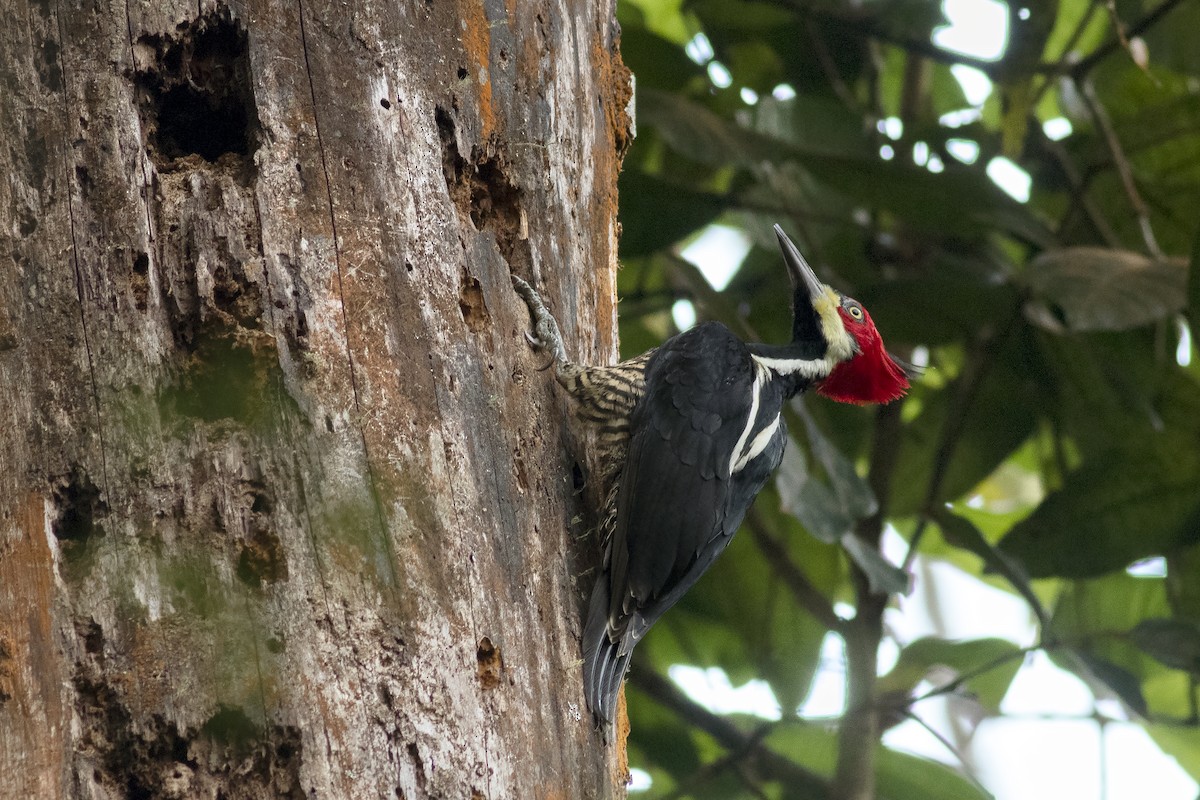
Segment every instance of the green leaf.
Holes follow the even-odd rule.
[[[1142,726],[1163,752],[1175,758],[1178,764],[1195,779],[1200,779],[1200,728],[1191,723],[1187,725],[1152,723]]]
[[[731,123],[700,105],[677,96],[651,90],[638,92],[639,122],[655,128],[674,151],[697,162],[713,165],[730,165],[753,172],[762,171],[764,163],[772,165],[793,161],[826,186],[824,190],[854,196],[896,213],[923,230],[947,233],[981,233],[1000,227],[1024,238],[1045,239],[1044,226],[979,172],[950,166],[938,175],[908,162],[881,160],[873,149],[865,147],[862,136],[844,140],[837,148],[793,144]]]
[[[985,479],[1035,431],[1037,413],[1041,407],[1045,368],[1028,337],[1019,330],[995,345],[999,351],[981,356],[991,358],[991,365],[978,380],[953,441],[935,503],[958,499]],[[920,415],[906,426],[896,471],[905,480],[893,482],[890,508],[893,514],[906,515],[923,511],[930,483],[938,466],[936,461],[955,409],[955,395],[962,395],[961,377],[947,390],[924,396]]]
[[[893,341],[933,345],[965,340],[985,325],[1000,325],[1018,306],[1018,292],[1010,284],[1000,282],[997,274],[973,276],[950,274],[950,264],[939,264],[937,273],[919,279],[905,278],[870,285],[855,294],[856,299],[862,301],[889,344]]]
[[[1021,564],[989,543],[976,526],[967,519],[943,510],[938,513],[935,518],[944,538],[949,544],[966,550],[980,557],[988,568],[997,572],[1007,579],[1014,589],[1025,598],[1040,620],[1045,621],[1046,613],[1041,604],[1040,600],[1030,585],[1028,576]]]
[[[627,710],[630,718],[629,753],[631,763],[653,772],[658,771],[671,776],[670,783],[688,780],[702,765],[693,729],[673,712],[641,694],[633,684],[626,684]],[[668,781],[656,782],[656,789],[663,790],[668,788]]]
[[[1167,568],[1166,585],[1172,611],[1175,617],[1200,622],[1200,581],[1195,580],[1200,573],[1200,547],[1192,546],[1179,549],[1167,557]]]
[[[693,33],[691,28],[694,23],[689,23],[682,10],[685,0],[623,0],[618,5],[618,15],[622,29],[622,50],[624,46],[625,27],[641,27],[669,41],[674,42],[681,46],[686,43]]]
[[[1091,462],[1067,476],[1061,489],[1050,494],[1029,517],[1016,525],[999,545],[1003,552],[1022,561],[1032,577],[1090,577],[1118,569],[1147,556],[1167,553],[1179,546],[1195,541],[1200,533],[1200,458],[1194,450],[1178,447],[1179,440],[1160,435],[1147,442],[1130,444],[1113,451],[1110,458]]]
[[[1194,675],[1200,675],[1200,624],[1185,620],[1162,618],[1153,618],[1140,621],[1129,633],[1131,639],[1136,646],[1160,662],[1172,668],[1186,671]]]
[[[896,664],[888,674],[880,678],[879,689],[882,693],[896,692],[908,695],[938,667],[946,667],[953,671],[954,679],[966,675],[975,675],[964,682],[965,689],[975,695],[981,705],[992,713],[998,713],[1000,704],[1022,664],[1023,650],[1011,642],[997,638],[954,641],[931,637],[916,640],[904,647]]]
[[[804,423],[810,450],[830,480],[830,484],[841,505],[852,518],[861,519],[874,513],[878,508],[878,503],[868,484],[858,473],[853,463],[840,452],[837,448],[823,433],[801,401],[792,402],[791,408],[796,411]]]
[[[1142,36],[1147,46],[1151,62],[1157,65],[1164,65],[1179,72],[1194,76],[1200,76],[1200,52],[1196,47],[1194,32],[1200,29],[1200,5],[1193,3],[1180,3],[1156,24],[1150,27]],[[1149,4],[1144,4],[1147,12],[1153,7]]]
[[[767,678],[783,707],[794,709],[803,700],[816,669],[826,629],[801,607],[749,536],[744,532],[738,534],[721,558],[647,636],[646,644],[655,664],[663,670],[675,663],[722,667],[736,686],[755,678]],[[766,492],[757,501],[756,515],[772,528],[772,536],[786,542],[795,564],[801,564],[819,587],[831,592],[831,582],[837,580],[836,551],[807,536],[795,536],[775,528],[787,524],[787,518],[769,511],[776,499]]]
[[[988,792],[953,768],[939,762],[880,746],[876,751],[876,778],[879,797],[888,800],[994,800]],[[837,732],[823,726],[792,724],[777,727],[766,737],[766,744],[782,755],[806,767],[819,775],[832,778],[837,762]]]
[[[620,217],[622,228],[620,252],[622,258],[633,258],[647,255],[670,246],[713,221],[729,204],[728,198],[715,194],[699,191],[635,170],[625,170],[618,179],[621,199]]]
[[[1138,677],[1128,670],[1118,665],[1090,653],[1081,651],[1074,654],[1085,666],[1089,674],[1081,675],[1092,685],[1098,680],[1102,686],[1113,693],[1132,710],[1142,716],[1148,715],[1148,705],[1143,695]]]
[[[870,487],[858,474],[854,466],[821,431],[800,399],[790,405],[805,425],[809,450],[829,481],[824,483],[809,471],[801,449],[794,440],[790,442],[775,478],[783,510],[800,520],[813,535],[828,543],[838,542],[853,529],[856,521],[874,513],[878,506]]]
[[[1117,695],[1139,714],[1152,713],[1178,716],[1187,706],[1187,681],[1163,683],[1164,678],[1183,678],[1181,674],[1164,666],[1134,646],[1127,632],[1144,619],[1170,615],[1163,579],[1134,578],[1122,571],[1099,578],[1070,582],[1063,587],[1043,636],[1045,641],[1063,643],[1048,653],[1059,666],[1074,672],[1091,684],[1099,684]]]
[[[910,577],[907,572],[888,561],[878,550],[853,533],[847,533],[840,540],[842,547],[867,577],[870,591],[876,594],[907,594],[910,590]]]
[[[681,89],[693,80],[704,76],[704,70],[687,56],[681,45],[653,33],[641,27],[624,27],[621,36],[621,58],[636,77],[637,85],[641,88],[655,88],[670,91]]]
[[[782,510],[796,517],[813,536],[826,543],[836,543],[854,525],[854,519],[840,503],[832,490],[809,472],[802,449],[790,440],[775,476],[775,484],[780,496]]]
[[[1193,240],[1188,272],[1187,299],[1187,315],[1194,335],[1200,335],[1200,232],[1199,230]]]
[[[1028,280],[1038,304],[1034,304],[1031,315],[1035,321],[1051,330],[1067,329],[1077,331],[1124,330],[1146,324],[1180,311],[1184,306],[1186,270],[1181,260],[1158,261],[1134,252],[1094,247],[1071,247],[1048,251],[1035,258],[1029,265]]]

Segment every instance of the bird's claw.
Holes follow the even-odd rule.
[[[546,349],[541,340],[526,331],[524,335],[526,339],[535,349],[539,350]],[[540,372],[547,370],[555,364],[556,359],[553,357],[544,364],[536,369]]]
[[[525,337],[532,347],[538,350],[545,350],[551,353],[551,360],[538,371],[543,371],[558,363],[566,360],[561,334],[555,320],[536,291],[530,284],[514,274],[511,279],[515,289],[525,302],[529,310],[534,323],[533,327],[534,333],[524,332]]]

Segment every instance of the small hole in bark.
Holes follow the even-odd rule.
[[[276,534],[268,528],[254,532],[250,540],[244,543],[239,554],[236,570],[236,575],[243,583],[252,588],[259,589],[266,583],[274,583],[288,578],[288,569],[281,542]]]
[[[74,625],[76,634],[83,642],[85,652],[91,655],[103,655],[104,637],[102,628],[94,619],[90,619],[85,623],[77,620]],[[4,655],[2,646],[0,648],[0,659]]]
[[[132,276],[131,285],[136,309],[145,311],[148,306],[149,284],[148,276],[149,266],[149,255],[145,252],[138,252],[134,257],[132,264]]]
[[[578,491],[582,489],[585,485],[583,469],[579,462],[574,462],[572,468],[572,478],[573,488]]]
[[[328,433],[334,433],[334,423],[331,416],[327,415],[325,417],[325,425]]]
[[[77,166],[75,169],[76,180],[80,188],[80,192],[85,196],[91,194],[92,183],[88,169],[83,166]]]
[[[54,488],[54,496],[58,512],[57,520],[52,524],[52,530],[56,538],[62,542],[83,542],[98,532],[95,518],[106,510],[106,506],[100,499],[100,491],[88,474],[76,465],[64,485]]]
[[[503,670],[503,659],[499,648],[495,646],[488,637],[483,637],[478,644],[477,653],[477,672],[480,683],[486,689],[496,688],[501,682],[501,674]]]
[[[390,109],[391,105],[390,101],[386,98],[380,98],[380,105],[385,109]]]
[[[262,729],[239,707],[221,704],[217,712],[201,726],[200,732],[215,742],[228,746],[239,754],[246,753],[252,745],[262,739]]]
[[[469,330],[474,333],[479,333],[489,327],[490,315],[485,304],[480,282],[472,276],[464,276],[460,289],[459,305],[462,316]]]
[[[462,80],[467,78],[468,72],[466,68],[460,67],[457,71],[457,75],[458,79]]]

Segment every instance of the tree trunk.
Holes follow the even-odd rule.
[[[510,287],[510,272],[531,279],[558,313],[574,355],[595,362],[615,356],[616,174],[628,134],[629,79],[616,51],[613,3],[445,0],[82,3],[15,0],[0,16],[0,463],[0,797],[602,798],[622,794],[624,741],[605,747],[582,703],[577,576],[594,555],[572,482],[572,444],[563,433],[567,410],[523,338],[529,315]]]

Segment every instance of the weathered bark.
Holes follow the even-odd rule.
[[[581,703],[577,576],[593,553],[573,488],[565,409],[522,338],[529,317],[509,285],[510,271],[534,280],[557,311],[575,355],[594,362],[614,356],[615,187],[627,130],[628,79],[616,51],[613,3],[446,0],[78,3],[18,0],[0,9],[0,485],[0,797],[109,797],[582,798],[620,795],[623,745],[604,748]]]

